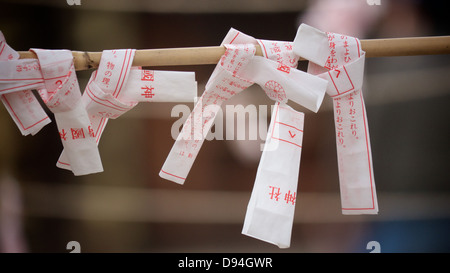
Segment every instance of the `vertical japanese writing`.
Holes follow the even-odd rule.
[[[141,81],[154,81],[154,71],[152,70],[142,70],[141,73]]]
[[[154,94],[155,95],[152,91],[154,90],[154,87],[145,85],[141,87],[141,90],[145,90],[140,94],[145,98],[153,98]]]
[[[109,86],[111,79],[112,74],[113,76],[113,71],[115,67],[115,64],[112,62],[108,61],[106,65],[106,71],[105,71],[101,82],[107,86],[105,87],[109,87]]]
[[[154,81],[154,71],[152,70],[142,70],[141,73],[141,81],[144,82],[149,82],[149,83],[145,83],[140,89],[144,91],[141,94],[144,98],[149,99],[153,98],[155,95],[156,94],[152,91],[155,89],[150,83]]]
[[[349,107],[350,107],[349,113],[350,119],[350,128],[352,136],[358,139],[358,133],[356,121],[356,116],[358,116],[360,114],[356,112],[354,97],[354,93],[350,93],[347,97]]]
[[[351,61],[351,57],[348,55],[350,55],[349,51],[350,52],[349,46],[347,38],[347,36],[343,36],[345,37],[344,40],[343,46],[345,50],[344,55],[344,61],[345,63],[349,63]]]
[[[336,57],[336,45],[335,38],[336,38],[334,33],[327,33],[328,37],[330,51],[330,55],[328,57],[327,61],[325,65],[325,68],[332,70],[336,69],[338,67],[337,62],[338,64],[338,61]]]
[[[266,57],[270,59],[284,64],[292,67],[296,67],[298,59],[293,52],[293,46],[292,42],[269,41],[267,40],[259,40],[260,44],[262,44],[263,50]]]
[[[341,108],[342,99],[340,98],[335,98],[334,100],[335,118],[336,130],[336,134],[338,142],[338,144],[344,147],[345,147],[344,142],[343,118],[342,107]]]

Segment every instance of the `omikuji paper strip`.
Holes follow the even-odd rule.
[[[81,99],[81,93],[75,71],[71,53],[67,50],[54,50],[32,49],[38,56],[42,74],[44,79],[45,89],[39,90],[39,94],[49,109],[54,113],[61,141],[66,152],[67,158],[72,170],[75,175],[84,175],[103,171],[99,153],[94,137],[90,132],[90,121]]]
[[[311,61],[309,65],[308,72],[318,76],[328,81],[327,93],[333,100],[339,173],[342,209],[342,214],[378,214],[378,207],[373,170],[370,141],[366,111],[362,91],[365,52],[361,48],[360,42],[357,38],[334,33],[324,33],[303,23],[299,28],[294,43],[294,51],[300,56]]]
[[[196,96],[197,92],[197,84],[195,80],[195,74],[192,72],[183,72],[161,71],[145,70],[135,67],[130,67],[134,57],[135,49],[126,49],[122,50],[104,50],[99,69],[93,72],[84,92],[82,99],[84,107],[88,113],[91,124],[89,128],[89,133],[95,138],[97,145],[109,119],[116,119],[134,107],[140,102],[192,102]],[[59,166],[71,170],[71,166],[67,159],[66,155],[63,151],[58,162]]]
[[[0,33],[0,98],[5,107],[23,135],[33,134],[34,135],[38,132],[46,125],[52,122],[30,89],[40,89],[44,88],[44,80],[40,71],[40,67],[38,61],[34,59],[26,59],[18,60],[20,55],[7,44],[1,30]]]
[[[304,114],[293,109],[285,104],[276,103],[272,113],[272,117],[263,153],[258,168],[254,186],[248,206],[242,233],[249,236],[274,244],[282,248],[287,248],[290,246],[291,234],[297,197],[297,189],[303,136],[304,118]]]
[[[232,28],[222,43],[227,49],[212,74],[206,86],[205,91],[185,123],[160,172],[161,177],[183,185],[207,134],[213,123],[216,112],[224,101],[255,83],[261,86],[271,99],[275,100],[281,99],[285,101],[290,99],[314,111],[318,110],[323,98],[326,81],[303,72],[289,66],[297,63],[297,59],[285,54],[279,58],[286,58],[288,65],[262,57],[254,56],[257,40]],[[273,48],[279,47],[279,43],[271,44],[267,41],[259,41],[266,46],[266,53],[271,53]],[[287,45],[292,52],[292,47],[288,43]]]

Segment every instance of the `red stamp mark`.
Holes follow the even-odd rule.
[[[271,80],[270,80],[265,83],[264,90],[269,97],[270,98],[274,100],[283,102],[284,101],[287,99],[284,88],[278,82]]]

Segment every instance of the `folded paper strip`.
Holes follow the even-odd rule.
[[[362,91],[365,53],[361,48],[360,41],[356,38],[335,33],[326,33],[302,23],[294,40],[294,53],[310,61],[308,69],[309,73],[316,75],[328,81],[327,94],[333,99],[333,105],[336,137],[342,209],[342,214],[378,214],[378,206],[372,162],[372,156],[366,110]]]
[[[193,164],[207,133],[211,127],[215,116],[221,104],[232,96],[241,92],[256,82],[272,100],[276,101],[275,113],[272,117],[271,124],[248,207],[242,233],[277,245],[284,248],[289,247],[293,220],[300,160],[303,130],[303,113],[294,110],[286,104],[290,100],[301,105],[314,112],[318,111],[324,96],[327,85],[327,81],[296,69],[298,59],[293,52],[292,43],[266,40],[258,40],[232,28],[222,43],[227,49],[214,70],[206,86],[205,91],[187,120],[160,172],[161,177],[178,183],[183,184]],[[286,205],[276,202],[270,198],[271,191],[276,189],[286,191]],[[263,49],[264,57],[254,56],[255,47],[258,43]]]

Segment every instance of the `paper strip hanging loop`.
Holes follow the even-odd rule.
[[[8,45],[1,31],[0,32],[0,98],[5,107],[23,135],[33,134],[34,135],[42,129],[45,125],[49,124],[51,121],[30,89],[40,89],[44,88],[44,82],[38,61],[33,59],[25,59],[19,60],[19,54]]]
[[[251,236],[277,245],[284,248],[290,246],[290,234],[292,227],[300,158],[303,127],[303,114],[294,110],[285,104],[289,99],[315,112],[319,110],[327,85],[327,81],[320,78],[295,69],[298,59],[292,51],[292,43],[261,40],[257,40],[232,28],[222,43],[227,49],[215,69],[206,86],[205,91],[186,122],[160,172],[161,177],[183,185],[203,142],[206,134],[212,126],[215,115],[223,101],[247,88],[254,83],[258,84],[272,100],[276,101],[276,114],[272,119],[270,136],[267,140],[259,167],[256,181],[248,207],[243,230],[243,234]],[[288,193],[286,198],[292,204],[286,208],[272,204],[265,197],[269,181],[266,176],[268,172],[274,174],[279,178],[271,182],[270,187],[287,189]],[[264,49],[264,57],[254,56],[255,48],[259,43]],[[272,165],[273,161],[286,163]]]
[[[183,72],[161,71],[145,70],[135,67],[131,67],[135,51],[134,49],[126,49],[122,50],[104,50],[99,69],[93,72],[84,92],[82,99],[85,108],[89,115],[91,124],[89,131],[98,143],[109,119],[116,119],[134,107],[140,102],[192,102],[196,96],[197,92],[197,84],[195,80],[195,74],[192,72]],[[68,161],[64,150],[58,161],[61,168],[71,169],[71,165]]]
[[[285,104],[289,99],[305,107],[314,112],[318,111],[322,102],[327,83],[316,76],[309,75],[296,69],[298,60],[298,56],[293,52],[293,42],[286,42],[263,40],[256,40],[263,50],[263,55],[266,59],[257,56],[251,64],[256,67],[249,70],[254,72],[250,77],[262,87],[270,98],[276,101],[265,145],[258,168],[254,185],[247,208],[242,234],[256,238],[276,245],[281,248],[286,248],[290,247],[291,234],[297,197],[297,190],[303,134],[304,114],[293,109]],[[254,38],[234,30],[234,39],[243,42],[253,42]],[[278,74],[291,79],[282,81],[266,80],[272,78]],[[267,88],[268,82],[271,88]]]
[[[356,38],[334,33],[327,33],[320,31],[303,23],[299,28],[294,41],[294,50],[296,54],[310,60],[308,72],[325,79],[329,82],[326,93],[333,98],[333,103],[338,161],[342,209],[342,214],[378,214],[378,205],[373,171],[370,141],[366,111],[362,91],[365,52],[361,48],[360,41]]]
[[[286,66],[280,69],[280,63],[263,57],[254,56],[257,40],[232,28],[226,36],[222,43],[227,49],[212,74],[206,86],[206,90],[185,123],[160,172],[161,177],[177,183],[183,184],[193,164],[206,135],[213,123],[213,117],[223,101],[247,88],[254,83],[259,84],[273,100],[284,99],[289,99],[303,105],[313,111],[317,111],[323,98],[327,82],[323,80],[293,68],[288,70]],[[280,95],[282,89],[284,94]],[[194,130],[191,130],[192,125]]]
[[[62,143],[72,170],[75,175],[84,175],[103,171],[99,153],[94,137],[90,132],[90,121],[81,99],[81,94],[75,71],[72,57],[70,51],[66,50],[54,50],[32,49],[38,56],[42,74],[44,79],[45,89],[39,90],[39,94],[49,109],[54,113],[60,137]],[[61,163],[58,161],[57,166]]]

